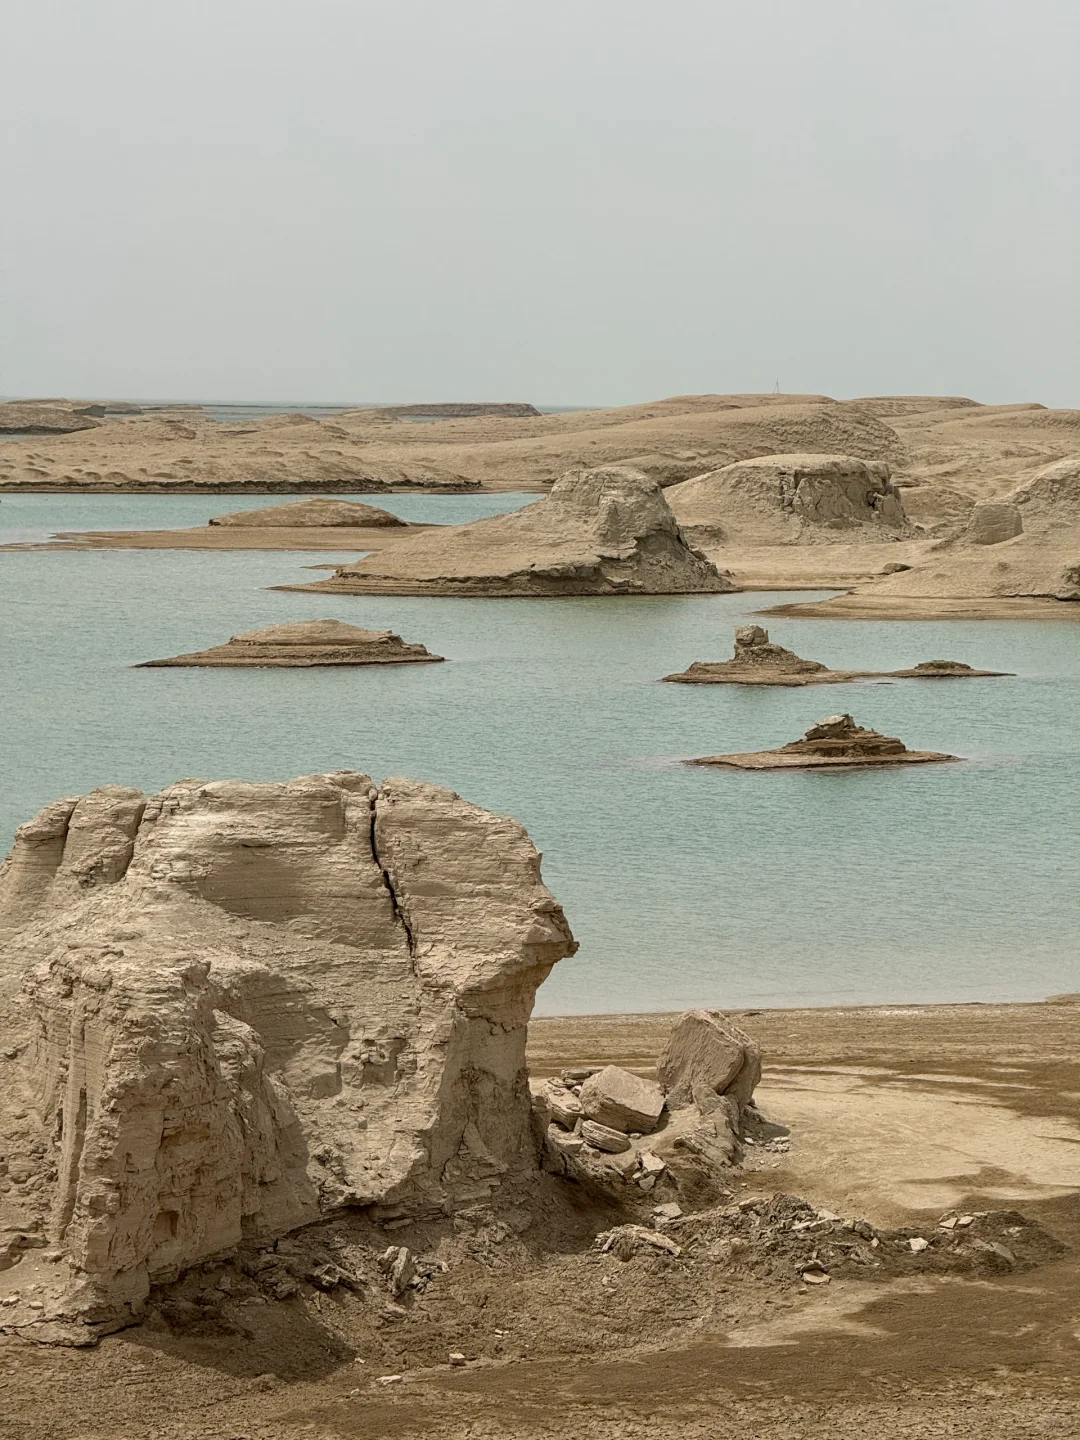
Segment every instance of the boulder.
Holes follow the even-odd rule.
[[[287,623],[239,633],[223,644],[201,651],[144,663],[136,668],[189,667],[213,668],[222,667],[291,668],[422,663],[441,662],[444,657],[430,653],[422,644],[407,643],[395,632],[365,630],[333,619],[317,621]]]
[[[380,552],[338,570],[332,578],[312,585],[285,588],[355,594],[417,594],[517,596],[725,593],[737,589],[733,580],[687,543],[657,482],[628,467],[611,466],[565,473],[544,498],[516,512],[403,538],[390,552]]]
[[[266,1242],[346,1206],[369,1207],[373,1219],[445,1214],[491,1196],[502,1182],[536,1170],[525,1066],[526,1028],[537,984],[576,947],[560,908],[540,879],[540,859],[523,828],[432,784],[342,772],[268,784],[183,780],[153,797],[117,786],[55,803],[21,830],[0,874],[0,1148],[7,1166],[0,1202],[2,1328],[79,1343],[139,1317],[150,1285],[244,1242]]]
[[[972,544],[981,545],[998,545],[1023,533],[1023,524],[1020,510],[1016,505],[998,502],[983,502],[975,505],[961,538]]]
[[[609,1065],[584,1081],[578,1097],[581,1109],[588,1119],[624,1133],[648,1134],[655,1129],[664,1106],[664,1092],[656,1082],[644,1079],[618,1066]]]
[[[324,497],[315,498],[271,507],[233,512],[211,518],[207,523],[211,526],[229,527],[318,528],[356,527],[369,528],[405,527],[407,522],[385,510],[359,502],[347,501]]]
[[[741,1121],[741,1111],[750,1101],[761,1074],[761,1050],[746,1034],[717,1010],[698,1009],[684,1012],[674,1027],[657,1064],[657,1077],[666,1094],[667,1107],[674,1111],[694,1105],[706,1116],[717,1108],[720,1097],[732,1096],[738,1108],[736,1122]]]

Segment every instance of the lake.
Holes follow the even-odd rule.
[[[47,801],[112,781],[153,791],[181,777],[272,779],[343,768],[427,778],[524,822],[544,856],[544,877],[564,906],[582,949],[557,967],[539,993],[538,1014],[737,1006],[1021,999],[1079,990],[1080,626],[1066,623],[765,621],[773,640],[837,668],[892,669],[939,657],[1018,674],[1014,680],[895,682],[790,690],[660,685],[662,674],[731,654],[733,628],[780,595],[519,600],[325,596],[274,592],[270,586],[314,579],[308,567],[344,558],[321,553],[86,552],[0,554],[0,846]],[[260,624],[324,617],[395,631],[449,658],[447,665],[380,669],[263,671],[131,669],[136,662],[204,648]],[[917,748],[959,753],[965,764],[841,774],[732,772],[685,767],[685,757],[781,745],[826,714],[842,711]],[[269,497],[83,495],[0,496],[0,540],[33,539],[55,531],[196,525],[217,512],[278,503]],[[366,496],[407,519],[458,522],[518,507],[535,495]]]

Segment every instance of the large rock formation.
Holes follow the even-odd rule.
[[[152,798],[117,786],[56,802],[22,828],[0,875],[0,1326],[45,1339],[85,1340],[138,1316],[150,1285],[242,1241],[277,1236],[344,1206],[372,1207],[375,1218],[453,1212],[537,1164],[524,1059],[526,1028],[536,988],[556,961],[577,949],[560,908],[540,879],[540,859],[522,826],[421,781],[389,780],[378,790],[365,775],[347,772],[272,784],[179,782]]]
[[[955,761],[958,757],[943,753],[910,751],[900,740],[857,725],[849,714],[827,717],[807,730],[803,738],[775,750],[709,756],[691,760],[689,764],[705,766],[727,766],[741,769],[846,768]]]
[[[703,541],[759,545],[791,544],[817,539],[896,539],[911,532],[898,490],[891,483],[887,463],[834,454],[778,454],[743,460],[672,487],[666,494],[678,521]]]
[[[1000,678],[1007,673],[978,670],[961,662],[945,660],[922,662],[911,668],[887,672],[832,670],[818,662],[803,659],[784,647],[770,643],[768,633],[762,626],[750,625],[735,630],[735,652],[732,659],[722,662],[693,662],[686,671],[666,675],[663,679],[668,682],[694,684],[770,685],[792,687],[819,684],[838,684],[870,679],[908,678],[913,679],[974,678]]]
[[[225,527],[320,528],[359,527],[365,528],[405,527],[407,522],[385,510],[359,502],[338,500],[325,497],[316,497],[311,499],[283,505],[227,513],[210,519],[208,525]]]
[[[731,580],[685,540],[658,484],[639,472],[622,466],[563,474],[546,498],[512,513],[403,540],[390,554],[377,554],[338,570],[333,578],[314,585],[288,588],[341,593],[523,596],[723,593],[736,588]]]
[[[271,668],[382,665],[439,662],[445,657],[429,653],[424,645],[406,643],[395,632],[366,630],[331,619],[282,624],[237,634],[221,645],[167,659],[144,662],[139,668],[184,667],[248,667]]]

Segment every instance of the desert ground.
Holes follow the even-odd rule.
[[[701,395],[610,409],[556,414],[486,414],[415,424],[397,412],[347,411],[327,419],[282,414],[242,424],[217,424],[196,407],[140,413],[87,413],[68,402],[39,402],[50,423],[72,425],[66,433],[26,433],[35,403],[12,407],[0,448],[0,491],[248,492],[529,491],[544,495],[562,474],[616,465],[657,481],[688,540],[741,589],[840,589],[840,597],[781,612],[831,618],[1077,618],[1080,589],[1080,411],[1048,409],[1034,401],[988,406],[962,397],[875,397],[850,400],[798,395]],[[420,572],[429,588],[462,549],[453,533],[442,558],[439,535],[273,529],[221,537],[196,530],[60,537],[61,547],[319,548],[387,552],[386,564],[361,566],[358,576],[377,569],[385,593],[402,593]],[[545,549],[557,550],[565,538],[554,534]]]
[[[733,1017],[762,1045],[767,1059],[758,1101],[767,1116],[792,1128],[787,1151],[751,1150],[734,1186],[738,1201],[787,1192],[844,1216],[932,1233],[943,1215],[1007,1208],[1034,1222],[1068,1248],[1043,1264],[974,1278],[928,1274],[841,1279],[813,1288],[765,1263],[734,1264],[706,1294],[685,1262],[603,1257],[587,1249],[588,1203],[582,1200],[582,1233],[557,1240],[543,1225],[504,1240],[480,1212],[458,1226],[470,1254],[442,1295],[436,1283],[407,1314],[365,1321],[351,1295],[317,1293],[241,1313],[260,1321],[184,1334],[159,1323],[119,1332],[92,1350],[52,1349],[7,1336],[0,1340],[0,1434],[21,1440],[292,1440],[379,1440],[383,1437],[538,1437],[754,1436],[764,1440],[826,1440],[853,1429],[871,1438],[1065,1439],[1080,1432],[1080,1317],[1076,1247],[1080,1240],[1080,1066],[1076,1051],[1078,1004],[1068,998],[1047,1003],[746,1012]],[[533,1076],[613,1062],[648,1075],[675,1017],[636,1015],[533,1020],[528,1055]],[[446,1363],[450,1349],[466,1354],[463,1367]]]

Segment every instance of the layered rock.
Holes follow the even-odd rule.
[[[849,714],[827,717],[807,730],[803,738],[775,750],[701,757],[686,763],[707,766],[727,766],[744,769],[842,768],[956,761],[959,757],[942,753],[911,751],[900,740],[857,725]]]
[[[890,483],[890,469],[884,461],[866,460],[845,454],[774,454],[737,462],[672,487],[666,494],[679,523],[703,542],[766,545],[799,543],[817,539],[896,539],[911,533],[898,488]]]
[[[207,522],[211,526],[231,527],[316,528],[360,527],[364,528],[405,527],[407,522],[385,510],[359,502],[318,497],[307,500],[255,510],[244,510],[213,517]]]
[[[377,665],[440,662],[444,657],[430,653],[422,644],[406,643],[395,632],[366,630],[333,620],[281,624],[238,634],[222,645],[166,659],[143,662],[139,668],[182,667],[249,667],[270,668]]]
[[[523,596],[725,593],[736,588],[730,578],[686,542],[658,484],[639,472],[622,466],[563,474],[545,498],[516,512],[405,539],[389,554],[376,554],[337,571],[333,578],[315,585],[289,588],[340,593]]]
[[[1020,510],[1015,504],[1001,502],[984,502],[975,504],[960,539],[978,545],[998,545],[1023,533],[1023,523]]]
[[[977,670],[961,662],[942,660],[922,662],[911,668],[885,672],[833,670],[818,662],[803,659],[783,647],[770,643],[768,633],[763,627],[752,625],[738,628],[735,633],[735,652],[733,658],[724,662],[693,662],[686,671],[664,676],[664,681],[688,684],[717,684],[799,686],[818,684],[838,684],[870,679],[907,678],[983,678],[1000,677],[1007,673]]]
[[[34,1337],[82,1342],[139,1316],[149,1285],[244,1241],[272,1238],[344,1206],[370,1206],[376,1218],[449,1212],[488,1196],[504,1180],[536,1168],[523,1047],[535,990],[556,961],[577,949],[559,907],[541,881],[539,857],[522,827],[422,781],[389,780],[379,789],[364,775],[347,772],[272,784],[183,781],[152,797],[115,786],[58,802],[21,829],[0,874],[0,1145],[5,1177],[0,1197],[0,1325]]]

